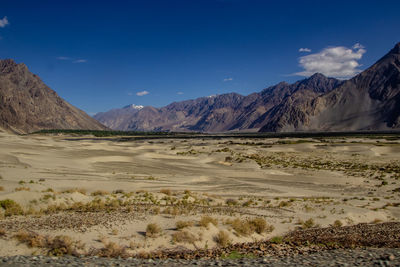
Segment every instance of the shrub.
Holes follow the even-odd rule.
[[[105,244],[104,248],[102,248],[95,252],[94,254],[101,257],[115,258],[119,257],[126,258],[130,255],[126,252],[126,247],[122,246],[121,246],[113,242],[109,242]]]
[[[5,236],[6,234],[6,230],[2,228],[0,228],[0,236]]]
[[[272,237],[269,241],[272,243],[277,244],[281,244],[283,241],[283,237],[281,236],[276,236]]]
[[[2,186],[0,186],[0,191],[4,191],[4,187]]]
[[[249,222],[251,226],[254,230],[256,233],[261,234],[264,232],[272,232],[274,229],[274,227],[270,225],[269,226],[265,220],[266,219],[260,218],[254,218],[250,220],[249,221]]]
[[[302,223],[302,228],[306,228],[305,229],[314,227],[316,226],[315,222],[313,218],[311,218]]]
[[[181,243],[191,243],[191,244],[195,242],[196,241],[196,237],[193,234],[186,231],[180,231],[178,232],[177,232],[172,235],[172,239],[174,242]]]
[[[217,219],[213,218],[209,216],[203,216],[199,222],[199,225],[203,227],[209,227],[207,226],[211,223],[215,225],[216,227],[218,224],[218,223]]]
[[[108,195],[109,193],[108,191],[102,190],[97,190],[91,193],[92,196],[101,196]]]
[[[21,215],[23,214],[23,210],[21,206],[17,203],[14,201],[9,199],[5,199],[0,201],[0,207],[6,210],[5,211],[4,215],[7,217],[8,216],[17,215]]]
[[[18,239],[17,240],[28,245],[29,247],[33,247],[42,248],[48,249],[48,255],[58,256],[67,255],[80,256],[79,250],[84,250],[84,245],[79,241],[73,241],[70,237],[62,235],[57,236],[53,238],[48,236],[41,235],[34,232],[20,231],[14,236]]]
[[[176,228],[179,230],[184,229],[182,228],[190,227],[194,225],[194,222],[192,221],[177,221],[176,224]]]
[[[146,236],[149,237],[155,237],[159,234],[161,233],[161,229],[159,225],[155,223],[151,223],[147,225],[146,230]]]
[[[225,231],[222,230],[218,232],[218,233],[214,238],[214,240],[218,245],[223,247],[229,245],[231,241],[229,237],[229,234]]]
[[[232,227],[238,235],[246,236],[252,234],[254,231],[251,224],[246,220],[241,220],[238,218],[237,218],[232,221],[228,222]]]
[[[234,206],[238,204],[238,201],[234,199],[230,199],[232,198],[228,199],[224,202],[229,206]]]
[[[30,191],[30,188],[26,187],[19,187],[14,189],[16,190],[14,191]]]
[[[161,188],[160,193],[162,193],[166,195],[171,196],[172,194],[171,190],[169,189],[162,189]]]
[[[342,227],[343,225],[343,223],[339,220],[335,220],[333,224],[334,227]]]

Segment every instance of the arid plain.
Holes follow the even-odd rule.
[[[232,243],[247,242],[272,238],[278,242],[286,233],[297,228],[305,228],[400,221],[400,141],[398,136],[307,138],[169,138],[132,140],[121,142],[88,136],[44,135],[19,136],[0,132],[0,218],[0,255],[43,254],[83,254],[113,256],[123,253],[135,256],[162,250],[186,248],[190,249],[211,248]],[[71,251],[54,250],[54,242],[64,242]]]

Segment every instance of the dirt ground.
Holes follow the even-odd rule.
[[[138,254],[161,249],[184,247],[191,249],[208,248],[236,243],[277,238],[294,229],[334,225],[353,225],[361,222],[374,223],[400,220],[400,141],[381,138],[319,138],[253,139],[249,138],[197,139],[163,139],[120,142],[93,138],[82,139],[73,137],[36,135],[18,136],[0,131],[0,243],[0,256],[40,254],[48,251],[45,245],[29,242],[23,237],[30,233],[49,239],[58,236],[65,236],[82,244],[78,250],[87,251],[113,246]]]

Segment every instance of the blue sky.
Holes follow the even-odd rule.
[[[209,95],[236,92],[246,95],[282,81],[294,82],[318,70],[330,76],[346,78],[371,65],[400,41],[400,1],[309,1],[197,0],[88,1],[39,1],[2,0],[0,4],[0,58],[14,58],[18,63],[23,62],[48,85],[67,101],[91,114],[123,106],[132,103],[159,107],[174,102]]]

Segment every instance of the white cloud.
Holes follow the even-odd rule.
[[[297,51],[302,52],[311,52],[312,50],[308,48],[301,48]]]
[[[70,60],[70,58],[68,57],[60,56],[56,58],[59,60]]]
[[[177,92],[178,95],[183,95],[185,93],[181,92]]]
[[[231,81],[234,79],[230,77],[229,77],[222,80],[225,82]]]
[[[3,28],[7,25],[9,25],[9,22],[6,16],[2,19],[0,19],[0,28]]]
[[[362,71],[357,68],[361,66],[358,62],[366,51],[361,44],[357,43],[351,48],[341,46],[333,47],[328,47],[317,53],[312,54],[305,56],[299,57],[299,62],[300,66],[305,70],[294,74],[301,76],[310,76],[316,73],[321,73],[325,75],[330,77],[343,78],[348,78],[353,76]]]
[[[73,61],[73,63],[85,63],[88,61],[85,59],[80,59]]]
[[[145,90],[144,91],[138,92],[135,94],[138,96],[143,96],[149,94],[149,92]]]

